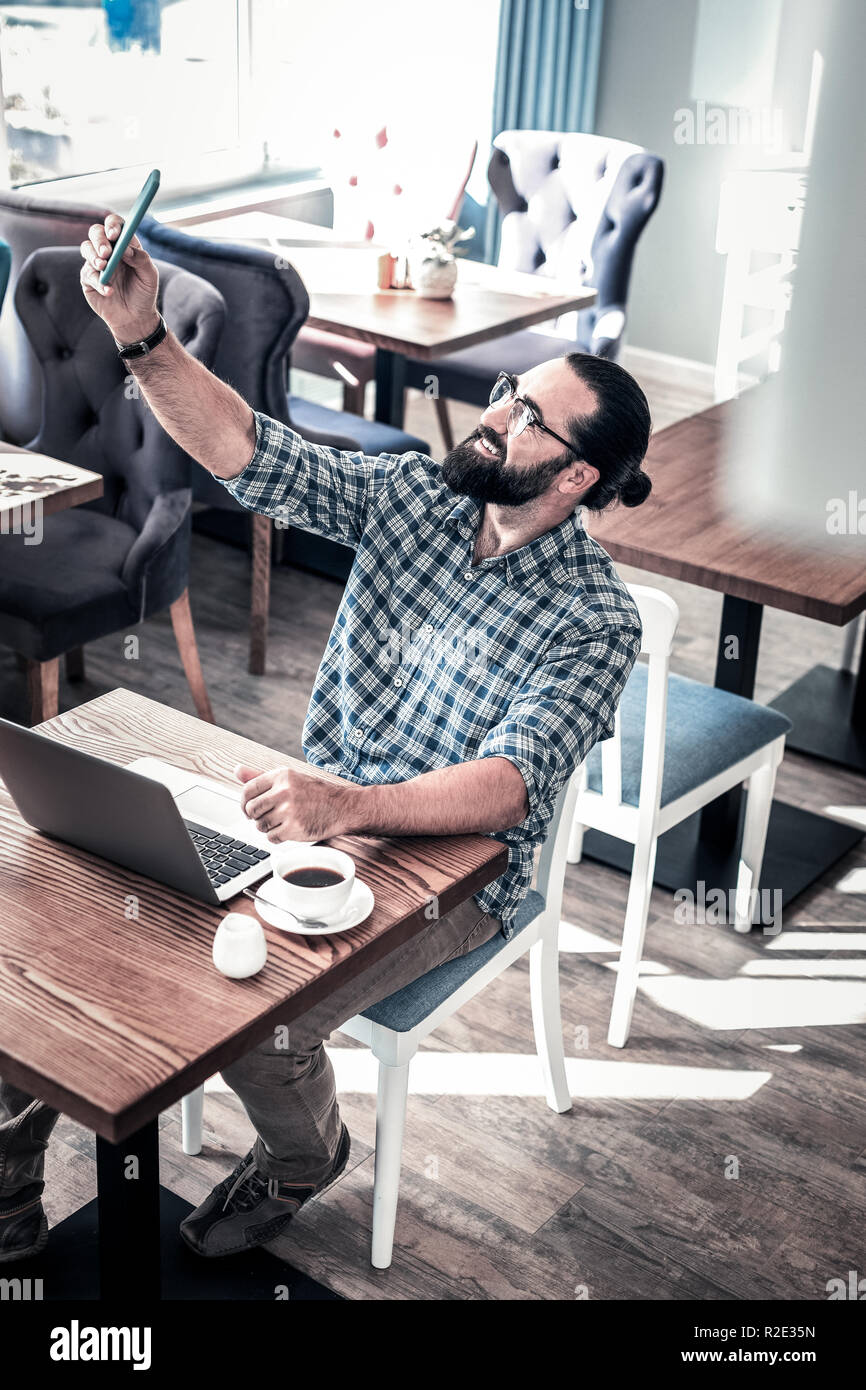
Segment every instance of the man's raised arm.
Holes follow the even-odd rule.
[[[148,404],[161,425],[186,452],[217,477],[227,480],[238,476],[251,461],[257,443],[253,411],[233,389],[212,374],[183,348],[172,332],[147,355],[127,363],[141,385]],[[104,225],[94,223],[80,249],[84,260],[80,279],[89,306],[102,318],[120,347],[148,338],[160,324],[157,306],[158,270],[135,236],[109,286],[99,286],[99,278],[124,222],[117,214],[109,214]]]

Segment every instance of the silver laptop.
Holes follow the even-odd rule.
[[[247,819],[240,806],[240,790],[152,758],[139,759],[125,768],[47,736],[0,718],[0,773],[22,817],[37,829],[209,903],[224,902],[272,872],[271,853],[274,847]]]

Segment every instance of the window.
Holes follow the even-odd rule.
[[[132,166],[174,164],[212,152],[237,148],[240,142],[238,0],[100,0],[90,3],[0,3],[0,71],[4,101],[6,160],[12,186]]]
[[[432,9],[424,0],[42,0],[0,1],[0,84],[5,120],[0,123],[0,181],[13,186],[94,175],[99,182],[76,192],[106,196],[121,183],[106,172],[126,170],[130,196],[151,166],[161,168],[163,192],[227,185],[243,177],[324,169],[338,179],[346,164],[368,153],[376,131],[388,123],[389,155],[374,161],[376,174],[406,180],[459,184],[474,138],[481,144],[473,183],[482,188],[489,140],[500,0],[439,0]],[[334,143],[335,128],[347,136],[338,151]]]

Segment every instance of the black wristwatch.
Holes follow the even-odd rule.
[[[156,348],[167,336],[168,330],[164,319],[160,313],[158,326],[147,338],[128,345],[117,344],[119,356],[125,360],[134,360],[146,356]]]

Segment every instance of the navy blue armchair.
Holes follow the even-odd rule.
[[[454,446],[444,401],[455,398],[482,407],[487,404],[490,388],[500,369],[519,374],[570,349],[616,359],[626,327],[628,291],[636,244],[658,202],[663,180],[663,161],[639,146],[594,135],[540,131],[504,131],[495,138],[487,177],[502,214],[499,264],[506,268],[585,284],[599,291],[595,304],[576,316],[576,325],[557,325],[551,333],[525,329],[429,362],[408,364],[407,385],[423,390],[431,373],[438,378],[437,410],[447,449]]]
[[[309,299],[302,280],[293,267],[262,248],[211,241],[165,226],[150,216],[142,222],[139,235],[150,255],[192,271],[217,286],[227,305],[227,327],[217,351],[214,372],[234,386],[254,408],[291,426],[311,442],[372,454],[430,450],[426,442],[402,430],[288,395],[288,376],[292,346],[309,312]],[[261,674],[265,671],[271,555],[272,519],[253,515],[253,550],[250,661],[250,673]],[[242,510],[231,496],[201,469],[193,481],[196,501],[224,509]],[[297,532],[302,558],[316,567],[316,551],[334,544]]]
[[[104,475],[104,494],[99,500],[44,518],[41,543],[27,544],[33,537],[6,535],[0,548],[0,642],[24,658],[31,692],[31,721],[35,723],[56,714],[59,658],[93,640],[130,629],[148,617],[169,608],[183,665],[199,717],[213,721],[201,669],[187,595],[191,507],[190,458],[166,433],[139,397],[129,370],[118,355],[111,336],[86,303],[78,283],[81,261],[79,250],[56,247],[32,252],[22,267],[15,290],[15,306],[43,375],[41,426],[28,447]],[[210,366],[225,322],[225,304],[215,287],[172,266],[160,267],[160,307],[166,321],[189,352]]]
[[[0,239],[0,310],[2,310],[3,301],[9,278],[11,267],[11,250],[6,242]]]

